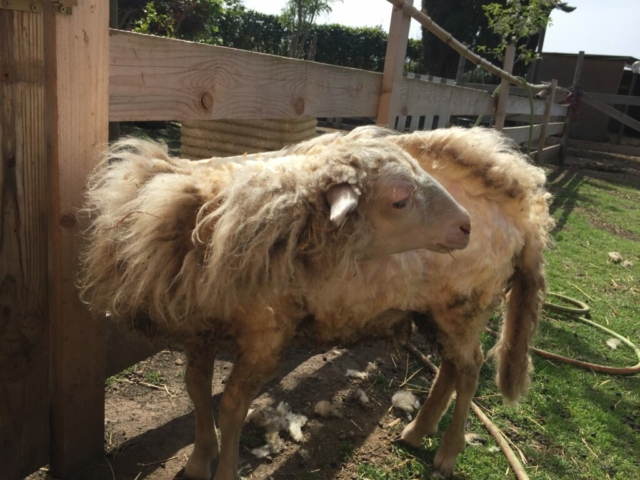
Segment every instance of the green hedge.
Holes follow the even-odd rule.
[[[186,0],[178,2],[170,0],[151,0],[146,3],[142,0],[119,0],[120,16],[127,18],[119,23],[121,28],[133,28],[138,32],[172,37],[270,54],[286,56],[290,32],[281,23],[279,17],[245,9],[235,0]],[[354,28],[336,24],[328,25],[317,25],[308,36],[303,57],[307,59],[314,37],[317,37],[314,60],[325,63],[381,72],[383,68],[386,49],[387,35],[381,28]],[[414,71],[421,56],[422,44],[417,40],[410,40],[407,52],[407,70]]]

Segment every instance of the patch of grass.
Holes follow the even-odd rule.
[[[639,376],[625,377],[600,374],[533,355],[534,371],[530,393],[514,409],[502,405],[500,397],[489,396],[497,390],[491,380],[494,374],[493,364],[484,366],[477,397],[487,396],[477,402],[490,411],[494,421],[522,451],[528,461],[527,470],[531,478],[574,479],[640,478],[640,462],[636,453],[640,448],[640,412],[640,392]],[[592,319],[625,336],[635,343],[640,343],[640,291],[637,272],[608,261],[608,252],[616,251],[637,265],[639,259],[640,209],[634,207],[640,199],[640,192],[627,186],[590,178],[565,172],[563,181],[551,186],[556,197],[551,208],[558,225],[553,234],[555,245],[547,254],[547,277],[550,290],[585,302],[591,307]],[[604,343],[610,337],[594,328],[546,311],[533,344],[539,348],[589,362],[618,366],[634,365],[639,361],[631,350],[623,346],[613,350]],[[470,464],[469,447],[459,461],[460,470],[480,478],[476,459]],[[483,345],[488,349],[495,340],[486,338]]]
[[[371,374],[369,378],[373,382],[374,386],[378,391],[383,392],[387,392],[391,390],[393,386],[390,382],[390,379],[386,377],[382,374],[377,372]]]
[[[135,366],[131,366],[119,373],[110,377],[109,377],[105,380],[105,384],[107,387],[113,385],[121,380],[126,377],[135,373]]]
[[[164,378],[160,372],[156,371],[149,371],[144,374],[144,381],[151,384],[158,385],[159,385],[165,382]]]
[[[483,364],[476,401],[519,450],[526,461],[525,468],[531,479],[640,479],[640,376],[615,376],[596,373],[567,364],[548,360],[533,354],[534,371],[530,391],[515,407],[505,406],[494,383],[495,371],[492,361]],[[558,226],[553,232],[554,246],[547,253],[547,278],[550,290],[588,303],[593,319],[640,345],[640,191],[622,180],[618,182],[588,177],[582,171],[568,170],[549,171],[550,187],[555,197],[551,209]],[[604,343],[610,336],[592,327],[545,311],[534,344],[538,348],[590,362],[616,366],[630,366],[639,362],[633,352],[622,344],[614,351]],[[394,446],[390,455],[381,456],[358,466],[358,479],[395,480],[430,478],[432,461],[452,414],[451,407],[444,417],[436,438],[426,439],[419,450],[411,450]],[[470,413],[467,431],[481,434],[490,440],[483,446],[468,446],[457,462],[456,478],[471,479],[514,478],[505,458],[477,418]],[[635,265],[628,269],[609,261],[607,254],[614,250]],[[487,335],[481,339],[486,352],[496,341]],[[499,323],[497,314],[493,326]]]
[[[349,460],[353,455],[356,450],[356,447],[352,444],[348,442],[344,441],[343,440],[340,444],[340,449],[342,460],[345,462]]]

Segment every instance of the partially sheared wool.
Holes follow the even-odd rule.
[[[413,413],[414,410],[419,408],[420,404],[418,400],[411,392],[407,391],[398,391],[393,395],[392,400],[393,407],[408,413]]]
[[[265,428],[266,432],[265,436],[267,444],[251,451],[256,457],[261,458],[281,452],[285,447],[285,443],[279,434],[280,431],[287,430],[294,441],[301,442],[304,438],[301,430],[308,420],[306,416],[292,412],[290,406],[285,402],[281,402],[275,409],[270,406],[250,410],[245,421],[258,427]]]
[[[328,417],[343,418],[342,405],[336,404],[326,400],[320,400],[314,407],[314,414],[323,418]]]

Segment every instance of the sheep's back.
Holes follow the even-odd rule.
[[[191,239],[198,211],[217,193],[218,187],[230,173],[223,169],[211,169],[193,174],[197,166],[185,160],[169,158],[164,150],[157,145],[146,142],[133,144],[129,141],[127,150],[112,148],[90,180],[85,211],[90,217],[90,224],[86,237],[86,247],[83,257],[84,265],[81,281],[81,296],[95,312],[111,311],[116,319],[131,319],[140,314],[147,315],[160,325],[172,329],[179,328],[197,306],[196,293],[204,252]]]

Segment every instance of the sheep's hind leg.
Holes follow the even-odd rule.
[[[419,411],[415,419],[403,429],[400,439],[401,441],[416,448],[420,446],[423,437],[435,434],[440,420],[449,405],[455,386],[455,367],[452,362],[443,357],[440,368],[427,399]]]
[[[220,458],[214,480],[236,480],[238,476],[237,470],[238,464],[240,432],[251,402],[263,384],[272,377],[275,370],[277,356],[248,362],[241,355],[237,360],[227,382],[220,405],[219,419],[221,438],[221,445]]]
[[[196,425],[194,449],[185,467],[185,476],[190,479],[197,480],[209,480],[211,476],[211,461],[219,455],[219,447],[211,401],[212,391],[212,379],[217,348],[210,344],[201,344],[196,346],[190,346],[186,348],[187,362],[185,377],[187,392],[194,405]]]
[[[444,435],[440,446],[434,459],[434,465],[435,473],[443,477],[448,477],[452,475],[454,470],[457,456],[465,449],[465,428],[471,402],[477,388],[479,373],[483,358],[480,343],[470,346],[469,353],[465,357],[457,358],[455,364],[456,369],[455,384],[456,396],[455,407],[452,420]]]

